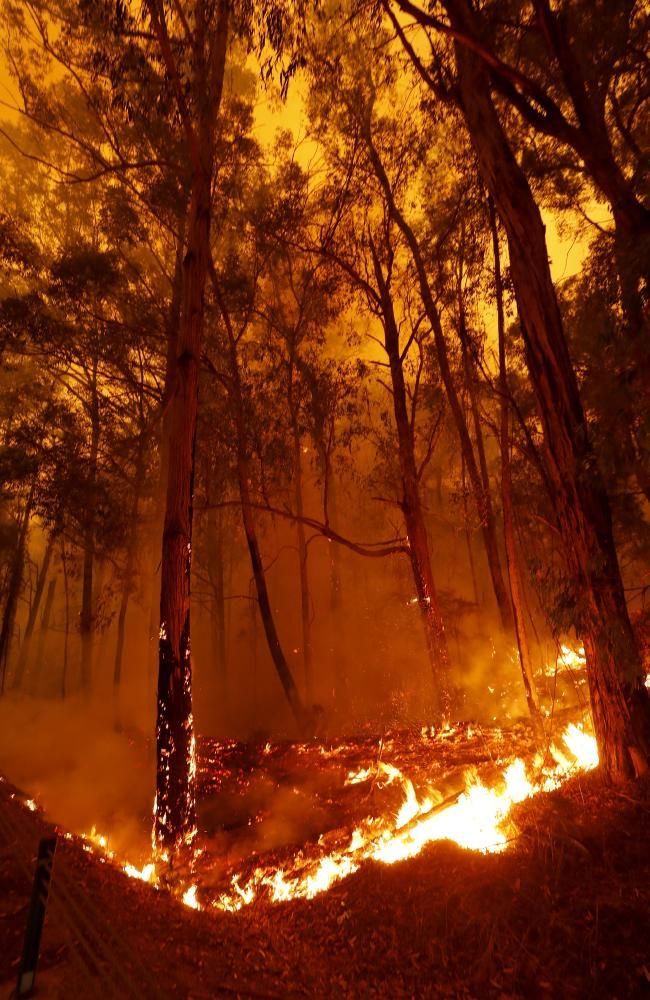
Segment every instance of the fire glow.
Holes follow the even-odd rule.
[[[392,864],[416,856],[429,842],[449,840],[466,849],[487,853],[502,852],[509,844],[508,819],[512,806],[540,792],[553,790],[574,774],[594,769],[599,763],[595,738],[584,731],[583,727],[570,723],[562,735],[563,748],[551,744],[547,762],[539,755],[532,764],[538,774],[531,780],[523,760],[517,758],[504,771],[493,787],[488,787],[469,773],[465,789],[450,801],[436,803],[436,794],[418,799],[411,780],[390,765],[380,764],[348,775],[347,783],[356,784],[376,778],[385,782],[401,781],[404,800],[396,816],[367,819],[354,829],[347,845],[307,864],[301,851],[293,863],[284,868],[258,867],[244,883],[239,874],[232,877],[230,890],[211,903],[214,908],[234,912],[263,896],[276,903],[301,898],[310,899],[357,871],[363,863],[370,861]]]
[[[323,852],[326,836],[299,851],[283,865],[258,866],[246,878],[242,872],[232,875],[228,889],[215,897],[201,899],[200,871],[195,869],[192,881],[163,878],[154,859],[139,867],[120,857],[111,849],[108,838],[94,829],[81,835],[83,850],[119,867],[128,877],[147,883],[155,889],[168,888],[185,906],[199,911],[208,909],[235,912],[260,900],[276,903],[299,899],[312,899],[353,874],[368,862],[391,864],[417,856],[425,846],[436,841],[452,841],[462,848],[486,854],[502,852],[516,839],[516,831],[509,817],[513,806],[537,794],[554,790],[572,776],[598,767],[598,753],[595,738],[579,724],[569,723],[556,743],[551,743],[545,756],[537,754],[528,768],[522,758],[515,758],[490,785],[481,781],[473,770],[466,771],[464,789],[444,801],[435,787],[418,796],[413,783],[399,768],[382,760],[348,773],[344,785],[401,786],[402,800],[398,809],[379,817],[368,816],[353,829],[345,845]],[[202,852],[192,844],[195,868],[200,867],[199,858]],[[447,739],[455,730],[451,728],[435,734],[437,739]],[[31,810],[38,808],[31,798],[23,803]],[[155,853],[155,857],[166,869],[165,858]],[[67,840],[77,839],[73,834],[65,833]],[[469,727],[465,737],[473,735]]]

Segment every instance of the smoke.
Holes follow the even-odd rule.
[[[109,838],[110,846],[122,853],[145,852],[149,841],[154,784],[154,764],[146,742],[134,734],[114,731],[110,708],[75,697],[63,702],[12,696],[0,701],[0,770],[10,781],[37,801],[53,821],[76,833],[90,833],[93,826]]]

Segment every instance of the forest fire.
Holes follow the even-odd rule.
[[[598,754],[594,738],[572,722],[561,735],[564,750],[552,744],[549,749],[550,762],[539,756],[533,761],[530,778],[524,760],[516,758],[493,785],[488,787],[472,774],[467,774],[465,790],[454,796],[452,801],[437,802],[434,789],[430,797],[418,798],[411,781],[396,768],[382,763],[348,775],[347,782],[351,784],[365,783],[380,775],[384,775],[388,783],[399,782],[403,793],[403,801],[396,815],[378,818],[370,817],[352,831],[348,843],[336,851],[309,858],[307,851],[301,851],[293,864],[283,868],[259,867],[244,882],[239,874],[232,876],[231,891],[220,896],[210,904],[218,909],[239,910],[263,895],[275,903],[300,898],[312,898],[353,873],[367,860],[389,864],[408,859],[421,851],[426,845],[438,840],[450,840],[464,848],[485,853],[503,851],[508,843],[508,834],[505,828],[512,806],[539,792],[556,788],[571,775],[592,769],[598,765]]]
[[[337,847],[327,849],[331,834],[325,832],[316,842],[306,843],[279,863],[261,864],[232,873],[227,888],[220,890],[210,871],[215,860],[201,848],[193,848],[192,875],[166,872],[166,859],[159,856],[139,867],[120,858],[110,847],[109,839],[94,828],[81,836],[84,848],[119,867],[129,877],[170,891],[186,906],[196,910],[219,910],[235,912],[258,901],[277,903],[316,897],[372,861],[390,865],[413,857],[432,842],[448,840],[465,849],[482,853],[499,853],[517,838],[509,816],[513,806],[539,793],[559,788],[569,777],[594,769],[599,763],[595,740],[581,723],[570,722],[545,753],[528,754],[528,762],[518,755],[489,779],[481,779],[474,767],[463,772],[461,789],[445,797],[427,780],[427,764],[453,744],[473,743],[477,736],[496,755],[492,771],[509,747],[507,735],[498,729],[491,734],[473,726],[449,727],[438,733],[431,727],[425,727],[413,743],[420,748],[418,787],[401,769],[380,759],[343,774],[339,791],[354,787],[367,794],[370,786],[380,791],[390,786],[400,794],[394,806],[359,820],[349,831],[335,830]],[[319,759],[336,760],[338,768],[358,750],[352,742],[331,746],[296,746],[303,770],[319,766]],[[397,734],[379,743],[382,748],[397,749],[406,738]],[[279,749],[267,742],[260,750],[260,759],[275,754]],[[23,804],[36,808],[31,799]]]
[[[599,878],[628,906],[627,886],[650,884],[638,832],[650,787],[650,229],[646,12],[643,4],[558,0],[314,0],[0,0],[0,900],[7,885],[17,896],[0,914],[14,934],[7,974],[32,989],[47,894],[23,883],[36,851],[44,886],[61,858],[58,905],[71,913],[68,939],[49,943],[46,960],[86,966],[62,988],[66,996],[95,996],[94,978],[115,973],[115,995],[147,998],[117,954],[129,898],[160,922],[152,966],[172,962],[162,944],[179,932],[178,952],[197,964],[169,992],[183,996],[228,995],[323,995],[315,952],[350,952],[331,996],[418,996],[442,976],[444,995],[498,996],[623,995],[601,971],[629,954],[628,943],[603,952]],[[294,956],[310,949],[312,962],[274,985],[237,982],[251,929],[276,922],[302,928]],[[564,926],[586,931],[573,950],[578,974],[546,976],[558,885],[566,904]],[[373,949],[349,946],[355,921],[386,945],[386,968],[351,972]],[[600,871],[584,913],[565,858],[574,853]],[[113,901],[112,926],[85,934],[92,922],[94,879]],[[474,934],[448,932],[457,885]],[[206,945],[218,927],[232,936],[233,963]],[[290,959],[260,947],[252,964],[285,970]],[[632,975],[650,979],[645,952]],[[467,952],[477,981],[464,980]],[[606,843],[620,862],[606,868]]]

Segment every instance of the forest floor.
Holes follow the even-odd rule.
[[[389,866],[371,862],[315,899],[273,904],[261,901],[236,913],[194,912],[170,896],[126,876],[75,840],[59,839],[48,915],[43,938],[36,994],[45,998],[126,997],[194,998],[223,997],[400,998],[404,997],[515,998],[598,997],[617,998],[650,996],[650,781],[614,788],[604,786],[596,771],[569,780],[560,790],[530,799],[515,808],[519,837],[504,854],[484,855],[443,842],[433,843],[413,859]],[[0,782],[0,996],[9,996],[15,982],[30,893],[33,857],[38,839],[49,827],[42,813],[32,813],[10,796],[11,787]]]

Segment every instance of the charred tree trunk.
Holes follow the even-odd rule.
[[[481,175],[495,203],[507,235],[512,276],[526,346],[527,362],[544,430],[549,474],[554,488],[556,513],[564,544],[565,556],[575,586],[577,626],[585,645],[594,724],[603,770],[610,778],[619,780],[647,772],[650,760],[650,700],[644,684],[640,655],[630,623],[613,537],[609,503],[591,445],[550,272],[543,223],[526,178],[516,161],[491,99],[489,78],[478,56],[456,43],[455,47],[461,105],[478,160]]]
[[[151,575],[152,582],[149,613],[148,644],[148,657],[149,677],[155,674],[157,664],[159,631],[160,591],[159,573],[160,569],[160,541],[163,531],[167,482],[168,478],[170,426],[169,428],[170,405],[173,383],[179,330],[186,231],[186,213],[182,219],[176,244],[175,261],[169,310],[166,326],[166,357],[162,404],[162,415],[158,442],[159,456],[158,476],[154,512],[152,537],[154,542]]]
[[[384,341],[390,369],[393,407],[398,439],[398,452],[402,485],[402,508],[409,545],[410,559],[432,672],[432,680],[438,711],[443,719],[449,719],[452,705],[449,675],[449,656],[444,622],[439,603],[432,570],[428,537],[421,502],[412,426],[409,418],[406,389],[399,340],[399,333],[388,282],[372,243],[371,244],[375,275],[381,298]]]
[[[6,672],[17,607],[22,583],[28,534],[35,493],[36,481],[34,478],[24,509],[13,560],[10,565],[7,583],[7,593],[0,634],[0,665],[1,669],[0,694],[4,694]]]
[[[156,742],[157,752],[156,799],[154,814],[154,842],[160,853],[173,858],[190,845],[196,830],[195,797],[195,744],[192,709],[192,678],[190,648],[190,587],[195,445],[198,403],[198,377],[203,334],[205,284],[210,256],[210,228],[214,159],[215,123],[221,102],[229,27],[229,5],[225,0],[219,6],[216,24],[211,30],[205,20],[205,7],[197,5],[192,39],[193,61],[192,96],[197,110],[191,122],[183,100],[179,95],[179,109],[188,133],[192,163],[191,193],[188,220],[187,250],[183,262],[181,308],[173,382],[169,403],[167,491],[162,543]],[[152,2],[149,6],[166,60],[168,43],[160,18],[160,9]]]
[[[48,536],[42,562],[39,573],[32,603],[30,609],[29,615],[20,649],[19,656],[12,682],[12,689],[21,689],[27,665],[31,639],[37,620],[43,593],[48,575],[51,559],[56,540],[57,530],[53,529]]]
[[[98,369],[98,359],[96,353],[93,359],[90,386],[91,397],[90,402],[91,437],[88,464],[87,490],[88,494],[85,509],[83,533],[83,552],[82,601],[79,623],[81,646],[81,681],[83,692],[89,693],[92,683],[92,668],[94,621],[93,606],[93,576],[95,553],[96,505],[97,472],[100,436],[100,411],[97,379]]]
[[[498,334],[500,404],[501,496],[502,500],[506,559],[518,652],[526,698],[531,717],[537,721],[540,717],[539,703],[535,683],[526,627],[522,585],[516,541],[510,455],[509,396],[508,391],[502,280],[497,222],[492,199],[489,199],[489,214],[493,248]]]

